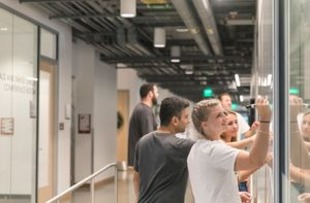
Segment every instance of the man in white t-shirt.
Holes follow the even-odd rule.
[[[236,112],[238,121],[239,128],[238,131],[238,136],[244,135],[245,137],[249,137],[255,134],[255,133],[257,126],[256,122],[255,121],[251,127],[251,128],[242,116],[242,115]],[[227,110],[231,110],[232,100],[231,101],[231,96],[227,93],[223,93],[219,95],[219,99],[221,102],[222,107]]]

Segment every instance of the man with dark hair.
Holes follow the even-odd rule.
[[[151,83],[146,83],[141,86],[139,91],[141,100],[140,104],[137,104],[131,116],[129,124],[128,147],[128,166],[133,166],[134,156],[134,152],[136,144],[141,137],[146,134],[153,131],[157,129],[157,123],[155,117],[153,113],[152,106],[157,104],[158,90],[155,84]]]
[[[187,165],[186,161],[191,147],[194,143],[193,141],[186,139],[181,139],[175,136],[176,133],[184,132],[189,122],[189,102],[177,97],[170,97],[165,99],[161,103],[159,116],[160,118],[160,125],[159,129],[148,134],[142,137],[137,144],[135,154],[134,169],[134,186],[138,199],[138,203],[169,203],[182,203],[184,200],[188,177]]]

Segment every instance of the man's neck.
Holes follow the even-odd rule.
[[[152,101],[150,101],[146,99],[145,99],[141,101],[142,103],[150,107],[152,107]]]
[[[157,131],[163,133],[171,134],[175,134],[176,133],[174,129],[169,128],[169,126],[160,126]]]

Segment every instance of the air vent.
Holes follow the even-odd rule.
[[[166,4],[167,2],[167,0],[141,0],[142,3],[147,4]]]

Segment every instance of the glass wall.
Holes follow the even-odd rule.
[[[5,199],[5,202],[14,202],[18,199],[24,202],[36,202],[36,155],[37,118],[37,76],[37,49],[38,29],[35,25],[0,8],[0,42],[1,46],[0,53],[0,146],[0,201]]]
[[[274,76],[274,72],[273,74],[274,66],[274,53],[273,36],[274,32],[273,28],[274,24],[273,18],[274,12],[273,2],[271,1],[257,0],[257,8],[255,40],[254,61],[252,74],[251,93],[253,98],[260,96],[267,98],[272,108],[274,104],[274,82],[273,84]],[[266,164],[258,170],[252,178],[252,189],[251,191],[254,202],[274,203],[274,186],[273,182],[274,178],[274,171],[272,166]],[[270,142],[269,152],[272,156],[274,151],[272,139]],[[272,120],[271,127],[271,131],[273,132],[274,125],[273,127],[274,122]]]
[[[309,154],[310,144],[310,105],[308,105],[310,102],[310,49],[310,1],[302,0],[291,0],[286,3],[288,17],[285,23],[287,33],[286,37],[287,41],[287,55],[286,62],[288,69],[288,89],[289,93],[288,104],[288,133],[287,137],[288,143],[287,154],[287,169],[288,173],[287,182],[287,191],[283,192],[287,195],[288,202],[310,202],[310,158]],[[304,105],[301,108],[299,104],[299,98]]]

